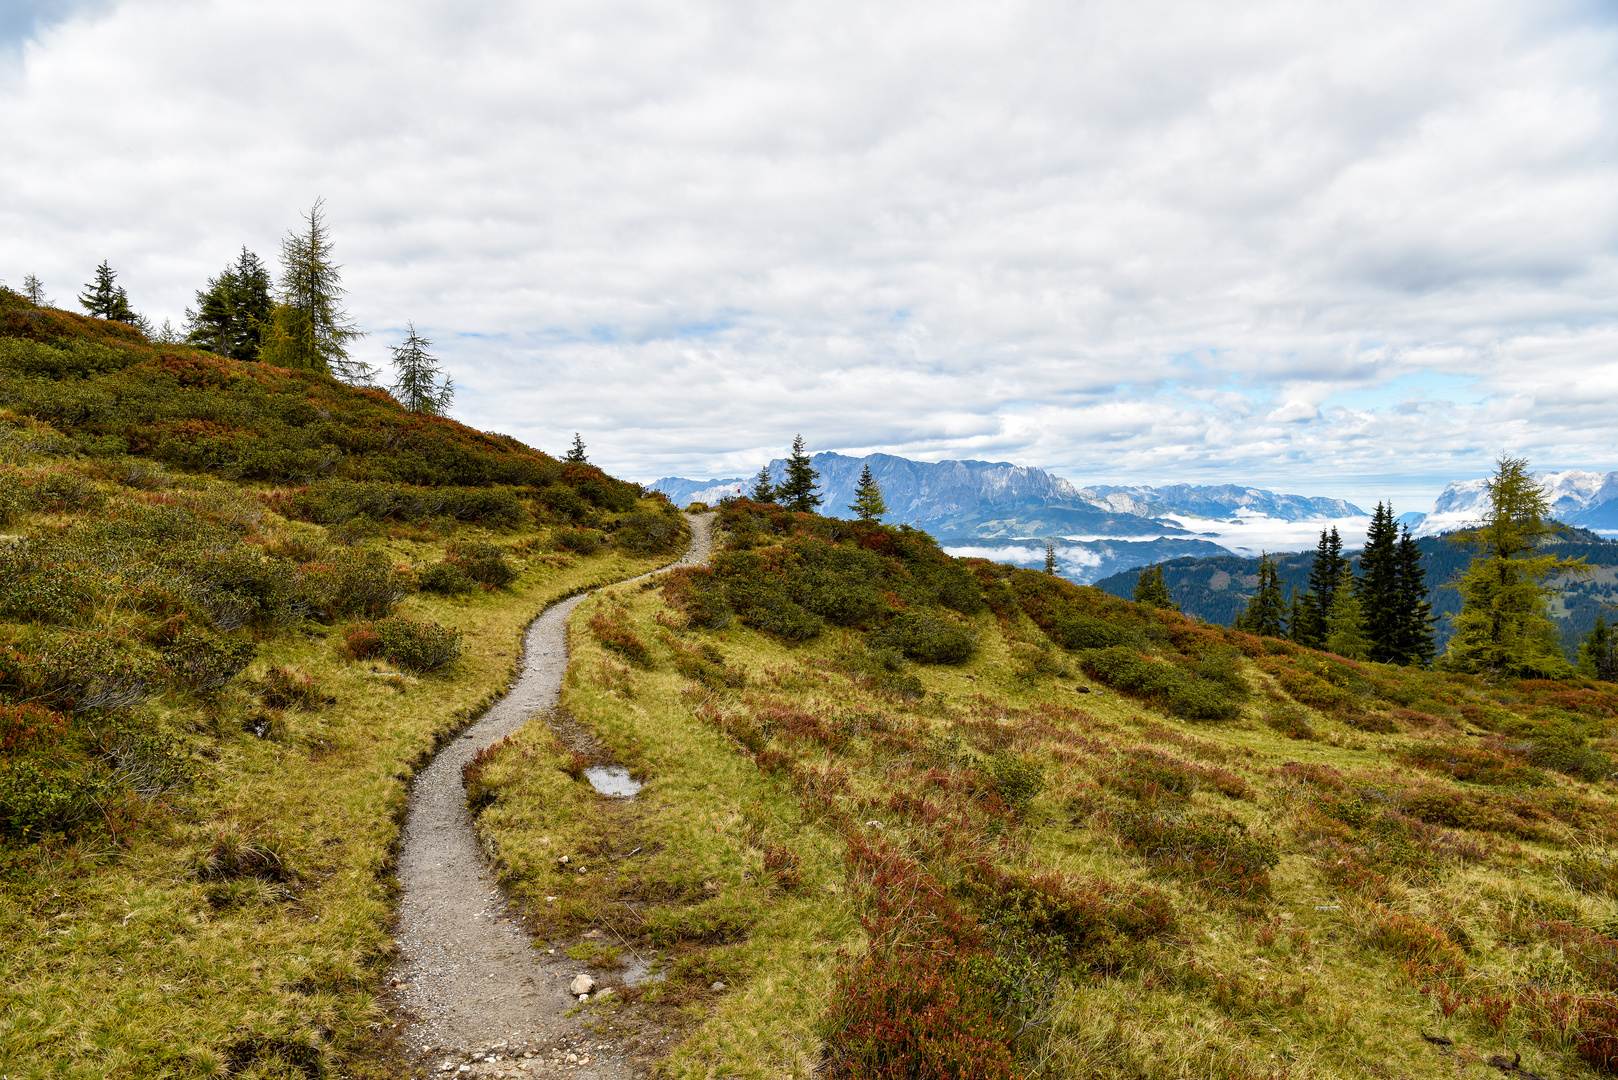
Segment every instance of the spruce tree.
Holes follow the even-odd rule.
[[[1298,598],[1299,618],[1293,623],[1292,634],[1294,640],[1311,647],[1323,647],[1326,634],[1326,621],[1344,563],[1341,538],[1334,525],[1330,530],[1322,530],[1311,570],[1308,590]]]
[[[1327,632],[1324,645],[1325,650],[1348,659],[1363,660],[1369,657],[1370,643],[1366,635],[1365,616],[1359,597],[1359,590],[1350,565],[1346,561],[1341,568],[1339,580],[1333,591],[1333,602],[1327,617]]]
[[[414,331],[413,322],[407,322],[408,333],[404,343],[391,348],[397,377],[390,390],[403,407],[412,412],[441,416],[453,401],[454,389],[452,381],[446,377],[440,382],[440,368],[437,360],[425,351],[433,343]]]
[[[753,480],[753,486],[748,498],[758,503],[774,503],[777,497],[777,490],[772,481],[768,465],[763,465]]]
[[[1397,548],[1397,603],[1394,613],[1396,631],[1393,637],[1392,662],[1403,665],[1430,666],[1436,653],[1432,630],[1433,618],[1420,547],[1405,526]]]
[[[1549,598],[1553,589],[1544,583],[1550,575],[1564,572],[1589,573],[1582,562],[1539,553],[1544,539],[1561,531],[1561,526],[1546,520],[1550,505],[1546,493],[1530,476],[1526,459],[1501,456],[1494,476],[1486,482],[1489,505],[1479,526],[1456,535],[1454,541],[1476,548],[1468,568],[1449,586],[1462,593],[1462,610],[1451,618],[1454,633],[1439,666],[1449,670],[1499,677],[1565,677],[1571,669],[1559,646],[1559,633],[1549,617]]]
[[[1399,531],[1391,505],[1379,501],[1367,534],[1366,544],[1360,556],[1357,596],[1363,611],[1366,636],[1369,642],[1369,659],[1381,663],[1396,662],[1399,652],[1399,639],[1402,633],[1398,539]]]
[[[1047,539],[1044,543],[1045,556],[1044,561],[1044,573],[1054,576],[1058,574],[1058,560],[1056,547],[1053,540]]]
[[[85,291],[77,299],[91,316],[139,326],[145,321],[130,307],[126,290],[116,284],[116,274],[104,260],[97,268],[94,280],[86,285]]]
[[[1155,564],[1142,570],[1138,578],[1131,597],[1135,602],[1157,608],[1180,610],[1179,605],[1174,602],[1166,586],[1162,564]]]
[[[810,457],[806,451],[803,437],[799,434],[795,437],[791,454],[787,460],[784,480],[775,493],[777,502],[785,508],[796,512],[813,513],[823,500],[816,490],[819,473],[813,469]]]
[[[877,521],[888,512],[882,492],[871,472],[870,466],[867,462],[863,467],[855,493],[855,502],[847,508],[853,511],[861,521]]]
[[[1587,677],[1610,682],[1618,682],[1618,641],[1603,617],[1598,615],[1590,632],[1581,644],[1578,655],[1577,668],[1579,673]]]
[[[576,432],[572,446],[565,456],[564,461],[571,463],[583,464],[587,463],[586,448],[580,433]]]
[[[47,299],[41,280],[35,275],[30,273],[24,276],[23,294],[29,301],[37,306],[48,306],[51,302]]]
[[[186,309],[188,342],[234,359],[250,361],[259,359],[265,334],[271,324],[274,308],[271,292],[271,276],[259,257],[244,246],[234,264],[228,265],[218,277],[208,279],[206,288],[196,292],[197,309]]]
[[[1282,592],[1277,571],[1273,562],[1264,552],[1260,561],[1257,586],[1254,595],[1234,624],[1237,629],[1259,636],[1282,637],[1286,635],[1287,602]]]
[[[351,315],[340,306],[346,290],[341,286],[340,266],[333,261],[333,246],[324,220],[323,201],[318,198],[304,218],[303,230],[289,233],[282,241],[282,272],[278,287],[278,302],[259,358],[280,367],[326,373],[350,384],[369,383],[375,374],[372,366],[349,356],[348,345],[364,335]]]

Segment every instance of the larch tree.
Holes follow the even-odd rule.
[[[1166,586],[1162,564],[1158,563],[1143,569],[1138,577],[1131,598],[1136,602],[1157,608],[1180,610],[1178,605],[1173,600]]]
[[[317,199],[305,217],[301,231],[289,231],[281,244],[282,269],[271,328],[263,344],[259,359],[277,366],[327,373],[348,384],[369,384],[376,374],[371,365],[350,356],[349,345],[364,335],[353,318],[340,304],[346,291],[341,284],[340,266],[333,260],[333,245],[324,219],[323,200]]]
[[[1550,504],[1545,490],[1529,475],[1527,459],[1501,456],[1495,474],[1486,483],[1488,507],[1479,526],[1457,534],[1453,541],[1475,548],[1471,562],[1450,585],[1462,594],[1462,610],[1452,617],[1453,634],[1440,664],[1443,669],[1499,677],[1566,677],[1571,669],[1559,646],[1559,634],[1549,615],[1549,600],[1554,590],[1546,581],[1553,574],[1591,572],[1579,561],[1540,552],[1541,545],[1562,527],[1546,519]]]
[[[773,503],[777,497],[777,490],[772,480],[767,463],[759,471],[753,479],[753,485],[748,497],[751,501],[759,503]]]
[[[34,274],[30,273],[24,276],[23,294],[29,301],[37,306],[50,306],[50,301],[46,296],[42,281]]]
[[[863,467],[855,493],[855,501],[847,507],[855,513],[861,521],[877,521],[888,512],[883,494],[867,463]]]
[[[806,452],[804,438],[800,434],[795,437],[791,453],[787,460],[784,479],[776,491],[776,502],[788,510],[806,513],[814,513],[824,500],[817,490],[818,473],[812,466],[811,458]]]
[[[1281,588],[1277,571],[1273,562],[1266,553],[1261,553],[1256,591],[1235,623],[1235,628],[1258,636],[1285,637],[1288,605]]]
[[[453,380],[442,376],[438,360],[427,352],[432,343],[414,330],[413,322],[407,322],[408,336],[400,345],[391,347],[396,378],[389,390],[404,408],[412,412],[442,416],[454,400]]]
[[[112,270],[108,262],[103,261],[97,268],[94,278],[77,299],[90,315],[139,327],[146,321],[132,310],[125,288],[116,284],[116,272]]]
[[[586,452],[586,447],[579,432],[575,432],[573,443],[563,460],[569,463],[582,464],[588,463]]]

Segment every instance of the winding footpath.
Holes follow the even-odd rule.
[[[581,594],[550,606],[527,628],[521,674],[505,696],[444,749],[415,777],[396,875],[402,887],[396,936],[401,950],[393,973],[401,1013],[409,1019],[403,1034],[407,1054],[436,1076],[545,1075],[626,1080],[631,1074],[627,1052],[589,1033],[579,1018],[566,1015],[577,1004],[567,988],[582,968],[562,955],[546,956],[534,949],[529,934],[506,914],[507,902],[479,845],[461,779],[462,769],[479,751],[508,736],[556,704],[568,661],[566,635],[569,616],[589,594]],[[687,515],[693,538],[684,556],[670,567],[700,565],[710,559],[712,514]],[[467,1062],[480,1048],[491,1061]]]

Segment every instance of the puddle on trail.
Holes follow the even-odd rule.
[[[584,774],[590,783],[599,793],[614,797],[629,797],[635,795],[644,785],[632,778],[627,770],[619,766],[595,766],[585,770]]]

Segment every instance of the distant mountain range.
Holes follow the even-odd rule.
[[[926,463],[880,453],[856,458],[824,451],[810,459],[820,474],[825,513],[846,514],[863,467],[869,465],[891,511],[885,521],[915,525],[946,541],[1057,537],[1135,540],[1197,536],[1197,521],[1261,516],[1290,521],[1363,516],[1362,510],[1342,500],[1286,495],[1235,485],[1203,486],[1177,484],[1161,488],[1100,486],[1081,488],[1042,469],[1005,463],[968,460]],[[650,485],[682,505],[694,500],[712,503],[751,489],[752,477],[697,480],[667,476]],[[777,484],[784,477],[785,459],[769,462],[771,477]]]
[[[1605,473],[1569,470],[1533,474],[1533,478],[1546,488],[1551,502],[1551,516],[1562,522],[1588,529],[1607,532],[1618,530],[1618,471]],[[1481,517],[1488,500],[1486,479],[1473,479],[1449,483],[1436,500],[1432,512],[1425,515],[1408,515],[1404,518],[1418,535],[1430,535],[1460,527]]]
[[[1242,485],[1080,486],[1039,468],[965,459],[929,463],[883,454],[853,457],[826,451],[812,456],[827,514],[847,517],[861,470],[869,465],[891,511],[885,521],[919,526],[939,539],[951,553],[984,557],[1030,567],[1044,564],[1043,538],[1053,538],[1062,577],[1086,585],[1137,567],[1175,559],[1243,558],[1218,541],[1222,539],[1245,551],[1291,549],[1303,529],[1276,529],[1275,523],[1339,522],[1368,516],[1362,508],[1341,499],[1284,494]],[[1535,474],[1550,489],[1553,517],[1592,530],[1618,530],[1618,474],[1574,471]],[[1484,479],[1449,483],[1429,514],[1411,513],[1399,518],[1419,536],[1434,536],[1478,520],[1487,502]],[[751,490],[752,477],[697,480],[667,476],[650,485],[683,506],[694,500],[710,503]],[[1231,539],[1248,530],[1225,527],[1231,524],[1262,526],[1263,543]],[[774,483],[784,479],[785,459],[774,459],[768,466]],[[1224,609],[1210,597],[1208,617],[1218,622]],[[1218,601],[1238,602],[1236,589]]]

